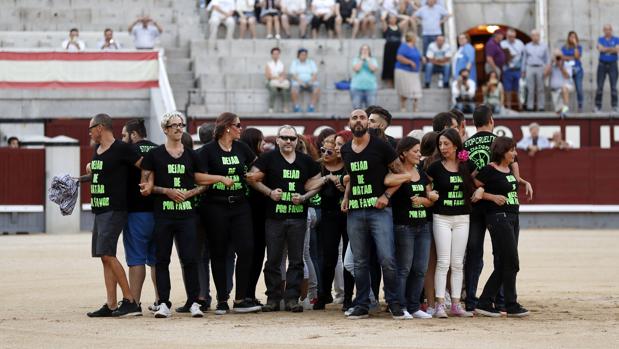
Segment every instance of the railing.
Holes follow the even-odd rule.
[[[159,67],[159,87],[156,89],[151,89],[151,114],[149,131],[151,140],[161,144],[164,140],[163,135],[159,126],[163,114],[167,112],[176,111],[177,108],[172,89],[170,85],[165,63],[165,51],[160,48],[158,57]]]

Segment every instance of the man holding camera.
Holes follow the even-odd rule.
[[[121,47],[120,43],[113,39],[113,33],[112,29],[108,28],[107,27],[104,31],[104,36],[103,40],[98,43],[98,48],[102,50],[117,50],[121,49]]]
[[[464,67],[460,72],[459,78],[452,82],[452,96],[455,108],[465,113],[473,113],[475,105],[475,101],[474,101],[476,90],[476,82],[469,78],[470,71]]]
[[[69,52],[77,52],[84,51],[85,49],[85,45],[84,41],[80,40],[79,37],[79,30],[76,28],[72,28],[69,34],[69,38],[63,41],[62,46],[63,49]]]
[[[129,32],[134,38],[134,44],[136,49],[146,49],[150,50],[154,48],[157,39],[163,31],[162,27],[155,21],[148,16],[144,16],[139,18],[135,21],[129,26]]]
[[[572,65],[564,59],[561,50],[555,50],[550,74],[550,81],[549,85],[551,89],[551,93],[555,111],[563,118],[569,110],[569,100],[570,94],[574,89],[572,82]]]

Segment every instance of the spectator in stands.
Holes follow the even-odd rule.
[[[20,142],[18,138],[14,136],[12,136],[8,138],[7,143],[8,147],[11,148],[19,148],[20,146]]]
[[[524,138],[517,143],[517,148],[527,151],[530,156],[534,156],[536,152],[541,150],[550,148],[550,143],[548,139],[539,135],[540,127],[538,123],[534,122],[529,125],[529,135],[522,137]]]
[[[470,74],[470,79],[477,82],[476,69],[476,62],[475,49],[470,43],[470,37],[466,34],[460,34],[458,37],[458,41],[459,47],[456,53],[455,58],[455,65],[454,76],[459,76],[461,70],[465,68],[469,70]]]
[[[540,42],[540,34],[538,30],[532,30],[531,35],[532,41],[525,45],[523,57],[523,65],[524,69],[522,73],[526,78],[526,83],[528,91],[527,98],[527,109],[532,111],[536,102],[535,98],[537,95],[537,111],[543,111],[545,106],[544,91],[544,77],[548,74],[550,59],[547,46]]]
[[[320,26],[324,24],[328,32],[329,38],[332,38],[335,30],[336,10],[336,5],[335,0],[311,0],[311,11],[313,16],[311,20],[312,37],[315,39],[318,37]]]
[[[239,28],[239,38],[245,38],[245,33],[248,29],[252,39],[256,39],[256,23],[255,4],[255,0],[236,0],[236,15],[238,16]]]
[[[442,81],[439,81],[439,87],[448,89],[451,69],[451,64],[450,64],[452,55],[451,48],[449,44],[445,42],[445,36],[439,35],[434,42],[431,43],[427,48],[426,54],[425,77],[425,88],[429,88],[431,83],[433,73],[438,73],[442,74]]]
[[[284,33],[288,39],[291,37],[290,24],[298,24],[299,28],[299,38],[306,38],[307,22],[307,18],[306,14],[307,6],[305,0],[281,0],[282,13],[281,18],[281,22]]]
[[[136,49],[153,49],[158,38],[163,31],[163,28],[158,23],[147,16],[139,18],[129,26],[129,33],[133,36],[134,40],[134,44]]]
[[[111,28],[106,28],[104,31],[104,38],[98,43],[97,47],[102,50],[117,50],[121,49],[121,44],[115,40],[114,40],[113,36],[113,32]]]
[[[209,40],[213,41],[217,39],[218,29],[221,24],[225,25],[226,29],[226,39],[231,40],[234,35],[235,25],[234,14],[236,6],[235,0],[212,0],[206,9],[211,11],[209,22]]]
[[[584,72],[581,61],[582,54],[582,50],[577,33],[571,30],[568,34],[566,44],[561,49],[564,60],[570,64],[572,68],[572,76],[573,84],[576,90],[578,107],[578,112],[582,112],[584,95],[583,90],[583,82]]]
[[[290,69],[291,78],[292,82],[291,95],[292,102],[294,106],[293,109],[294,112],[300,112],[301,108],[299,102],[299,94],[302,90],[311,93],[311,100],[309,106],[308,104],[307,112],[314,112],[319,98],[320,92],[319,83],[317,77],[318,70],[316,65],[313,60],[308,59],[308,51],[304,48],[300,48],[297,54],[297,58],[292,63]]]
[[[342,37],[342,25],[348,25],[352,27],[352,34],[351,38],[355,39],[358,33],[360,23],[357,17],[357,0],[337,0],[336,5],[336,20],[335,24],[336,28],[336,34],[339,39],[343,38]]]
[[[505,106],[511,109],[520,110],[519,95],[519,82],[521,75],[521,70],[523,58],[524,44],[521,40],[517,38],[517,32],[511,28],[507,30],[506,39],[501,42],[501,48],[509,51],[509,56],[503,70],[503,86],[505,90]]]
[[[358,57],[355,57],[352,62],[352,75],[350,89],[353,109],[362,109],[374,104],[376,100],[377,80],[375,73],[378,69],[378,64],[376,58],[372,57],[370,48],[366,43],[360,48]]]
[[[459,78],[453,81],[451,89],[452,93],[452,99],[454,104],[454,108],[459,110],[465,113],[471,113],[474,111],[475,103],[474,99],[476,90],[476,82],[469,78],[469,72],[466,68],[461,70]]]
[[[551,90],[553,104],[555,112],[563,118],[569,110],[569,102],[570,92],[574,90],[572,83],[572,66],[568,62],[564,60],[561,50],[555,50],[550,73],[550,81],[549,86]]]
[[[381,23],[383,29],[387,26],[387,20],[389,15],[397,16],[399,11],[399,0],[381,0],[380,13]]]
[[[504,104],[505,96],[504,89],[495,72],[494,71],[489,74],[487,82],[483,85],[482,90],[484,98],[484,103],[492,108],[493,114],[497,115],[502,113],[502,108]]]
[[[599,112],[602,107],[602,97],[605,79],[608,74],[611,91],[611,105],[614,112],[619,112],[617,88],[616,86],[618,77],[618,69],[617,65],[619,49],[619,37],[613,36],[613,29],[610,24],[606,24],[603,28],[604,35],[599,38],[597,44],[597,48],[600,53],[597,71],[597,86],[595,98],[595,112]]]
[[[271,49],[271,60],[266,64],[265,69],[266,84],[269,91],[269,113],[273,113],[275,100],[278,95],[282,98],[283,113],[288,112],[287,106],[288,104],[288,98],[290,86],[290,81],[288,80],[284,64],[280,59],[281,50],[277,47]]]
[[[85,45],[84,41],[80,40],[79,37],[79,30],[76,28],[72,28],[69,33],[69,38],[63,41],[62,44],[62,48],[67,51],[70,52],[77,52],[84,51],[85,49]]]
[[[494,32],[492,36],[488,41],[485,46],[485,54],[486,58],[485,69],[486,74],[490,73],[491,71],[495,71],[500,79],[502,76],[502,70],[505,63],[506,59],[505,53],[501,47],[501,42],[504,37],[504,33],[500,28]]]
[[[400,0],[399,3],[398,14],[397,16],[399,20],[398,26],[402,32],[406,32],[410,30],[416,32],[417,26],[414,14],[420,7],[416,0]]]
[[[261,13],[260,14],[261,22],[266,25],[267,33],[266,39],[273,39],[273,27],[275,32],[275,39],[281,39],[280,32],[280,13],[279,9],[280,5],[280,0],[260,0]]]
[[[557,149],[564,150],[572,148],[572,144],[570,141],[564,140],[563,139],[561,131],[558,131],[554,132],[552,137],[550,141],[550,145],[552,149]]]
[[[421,7],[418,11],[414,13],[415,18],[421,19],[423,46],[423,54],[425,55],[428,47],[430,43],[434,42],[439,35],[442,35],[442,30],[441,25],[451,16],[443,6],[436,3],[436,0],[428,0],[425,5]]]
[[[383,55],[383,63],[382,78],[386,83],[388,88],[393,88],[394,71],[397,52],[400,46],[402,39],[402,33],[397,23],[397,17],[392,15],[388,16],[388,26],[383,29],[383,35],[386,41],[385,43]]]
[[[360,22],[360,30],[362,34],[368,37],[373,38],[375,33],[376,20],[378,13],[380,4],[379,4],[378,0],[359,0],[359,13],[358,18]]]
[[[412,32],[405,33],[405,42],[401,43],[396,55],[395,73],[394,73],[396,90],[400,100],[400,112],[407,112],[407,99],[413,99],[413,112],[417,112],[417,102],[422,96],[422,91],[419,73],[421,65],[421,56],[416,47],[416,35]]]

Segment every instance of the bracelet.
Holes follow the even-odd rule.
[[[389,201],[391,197],[391,196],[388,192],[384,192],[383,194]]]

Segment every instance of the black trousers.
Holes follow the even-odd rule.
[[[343,240],[343,258],[348,244],[347,225],[347,218],[345,214],[340,211],[332,211],[322,210],[322,218],[318,226],[318,245],[321,252],[322,260],[320,264],[322,268],[320,272],[321,278],[319,285],[319,297],[328,297],[331,295],[332,285],[339,256],[339,246],[340,240]],[[351,301],[354,287],[354,278],[350,272],[344,268],[344,295],[346,300]]]
[[[154,230],[156,251],[156,283],[159,296],[159,304],[166,303],[170,308],[171,304],[169,300],[171,286],[170,279],[169,266],[173,243],[175,242],[183,273],[183,277],[187,298],[187,304],[191,304],[198,300],[200,288],[198,274],[198,253],[195,215],[190,217],[177,219],[156,217]]]
[[[264,201],[259,200],[255,202],[250,202],[252,213],[254,243],[252,267],[250,273],[250,280],[247,292],[247,297],[254,299],[256,298],[256,287],[263,270],[266,246],[265,235],[265,210]]]
[[[267,303],[279,303],[283,298],[287,301],[298,301],[300,294],[300,286],[303,279],[303,271],[304,267],[303,256],[303,251],[307,222],[307,218],[279,220],[267,218],[265,225],[265,232],[267,252],[267,259],[265,264],[264,273],[266,287]],[[283,257],[283,251],[286,246],[288,251],[288,267],[286,273],[286,287],[285,294],[282,294],[281,285],[282,280],[281,271],[281,264]]]
[[[485,305],[490,304],[499,292],[501,285],[503,285],[505,304],[506,309],[509,311],[517,306],[516,283],[516,276],[519,270],[518,244],[519,228],[519,215],[516,213],[496,213],[486,215],[487,226],[491,236],[495,263],[495,268],[488,280],[478,302]]]
[[[229,263],[228,252],[231,248],[237,256],[235,272],[235,300],[241,300],[251,296],[247,293],[253,261],[253,239],[251,209],[246,200],[236,203],[228,203],[227,201],[210,199],[205,206],[206,220],[208,225],[207,233],[213,278],[217,292],[217,302],[226,302],[229,298],[229,292],[227,278],[227,263]]]

